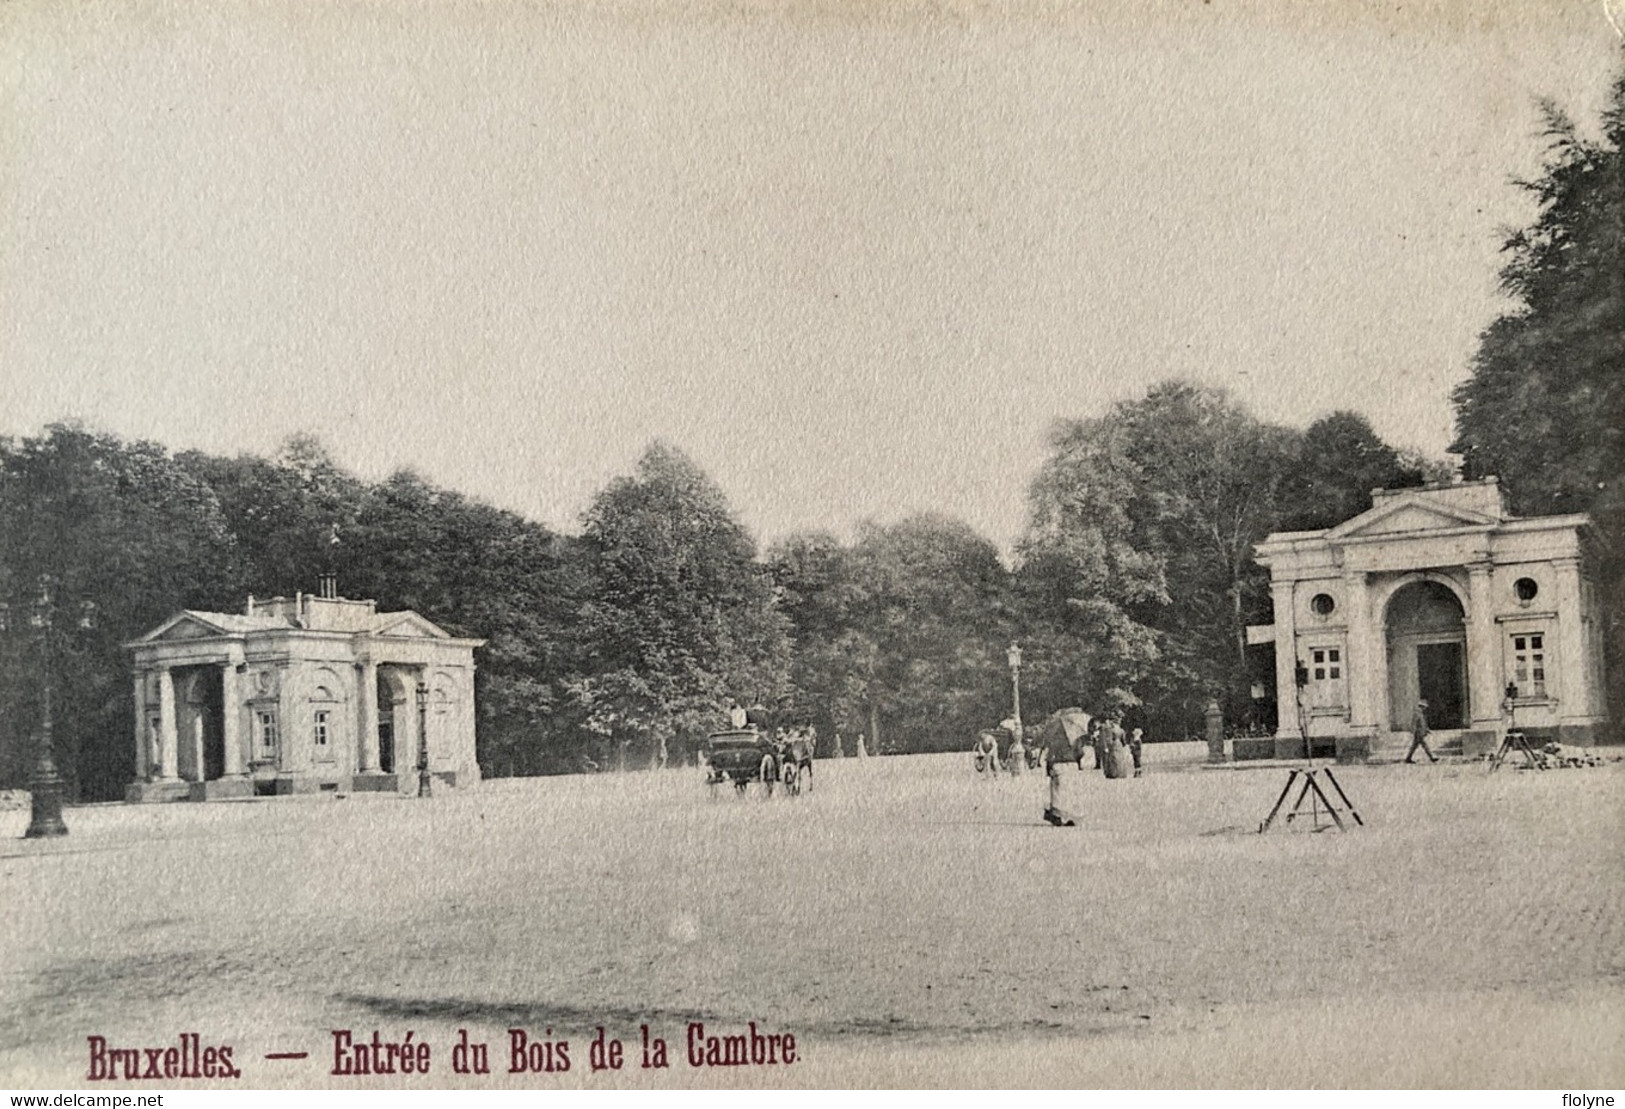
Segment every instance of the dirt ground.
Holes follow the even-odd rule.
[[[1303,822],[1255,834],[1286,778],[1285,768],[1203,769],[1199,747],[1151,746],[1146,777],[1121,782],[1076,772],[1066,780],[1078,828],[1041,824],[1042,776],[978,780],[967,755],[820,760],[810,796],[709,796],[696,770],[496,782],[423,801],[362,797],[72,809],[66,840],[21,841],[27,811],[0,812],[0,1087],[86,1086],[90,1035],[122,1047],[172,1047],[184,1031],[231,1046],[245,1086],[907,1086],[1620,1088],[1625,1073],[1625,762],[1598,769],[1488,774],[1481,763],[1336,768],[1366,827],[1314,833]],[[433,1044],[431,1074],[358,1079],[332,1076],[334,1028]],[[792,1066],[690,1067],[685,1033],[697,1020],[709,1034],[794,1033],[799,1057]],[[509,1075],[509,1028],[570,1043],[571,1071]],[[626,1069],[593,1074],[587,1047],[598,1025],[626,1042]],[[459,1075],[450,1066],[459,1028],[490,1047],[491,1074]],[[670,1069],[641,1068],[640,1024],[669,1043]]]

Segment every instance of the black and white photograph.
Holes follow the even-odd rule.
[[[377,1091],[938,1089],[1547,1091],[1545,1109],[1592,1109],[1625,1085],[1625,6],[1618,0],[1419,1],[541,0],[5,0],[0,3],[0,1087],[25,1095],[253,1090]]]

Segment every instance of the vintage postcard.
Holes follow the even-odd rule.
[[[1369,1088],[1611,1090],[1625,1084],[1625,746],[1625,569],[1624,14],[1611,0],[1296,4],[1280,0],[981,3],[11,0],[0,13],[0,1086],[23,1093],[246,1089]]]

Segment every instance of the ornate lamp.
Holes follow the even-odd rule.
[[[40,591],[31,616],[31,625],[38,630],[41,642],[40,654],[44,662],[42,685],[43,710],[37,750],[36,766],[30,783],[31,819],[24,838],[54,837],[69,834],[62,816],[64,784],[54,764],[54,743],[52,703],[55,658],[54,647],[54,613],[49,578],[40,579]],[[90,619],[87,607],[85,620]]]
[[[1022,657],[1022,652],[1018,644],[1013,642],[1007,650],[1007,659],[1012,675],[1014,735],[1016,742],[1024,744],[1024,731],[1021,713],[1019,676]]]
[[[432,777],[429,767],[428,734],[426,725],[429,687],[425,682],[419,682],[416,687],[419,721],[420,719],[418,764],[419,776],[419,797],[426,798],[432,796]]]

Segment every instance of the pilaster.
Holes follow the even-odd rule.
[[[1558,558],[1551,561],[1555,573],[1558,649],[1556,658],[1558,697],[1557,715],[1561,723],[1566,718],[1587,716],[1593,711],[1587,687],[1589,670],[1582,620],[1583,610],[1579,560],[1575,558]]]
[[[359,738],[358,749],[360,773],[366,774],[379,772],[378,706],[377,699],[377,668],[373,661],[367,660],[356,664],[359,677]]]
[[[224,756],[224,776],[229,778],[242,777],[245,773],[245,765],[241,725],[242,717],[237,668],[238,660],[229,660],[220,666],[222,694],[222,737]]]
[[[1294,582],[1290,580],[1271,580],[1271,591],[1274,615],[1278,727],[1277,738],[1300,739],[1299,704],[1299,692],[1296,682],[1297,649],[1294,604]]]
[[[1469,563],[1469,611],[1467,615],[1467,675],[1471,730],[1495,733],[1500,728],[1503,668],[1500,636],[1497,629],[1493,596],[1493,566],[1487,561]]]
[[[1350,730],[1357,734],[1375,734],[1383,714],[1378,711],[1377,691],[1386,686],[1386,637],[1373,633],[1367,575],[1362,571],[1346,571],[1343,578],[1343,587],[1348,643],[1345,672],[1348,680],[1350,711]]]

